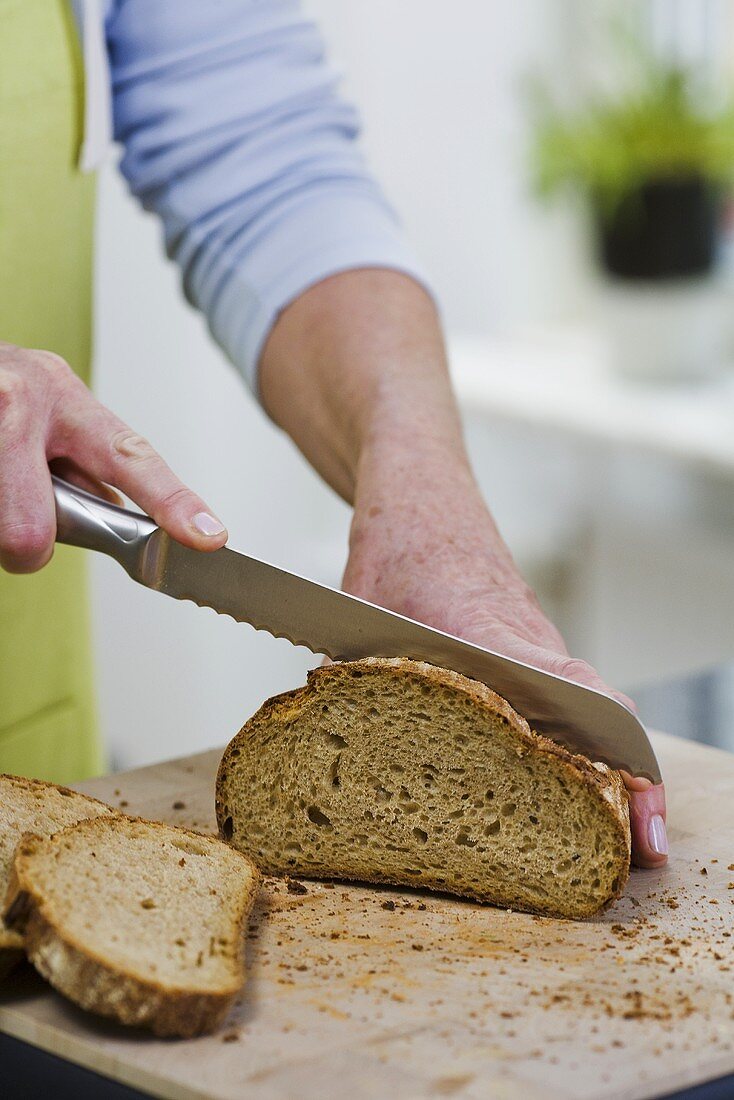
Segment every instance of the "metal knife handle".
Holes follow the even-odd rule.
[[[109,555],[119,562],[131,575],[135,574],[143,550],[149,538],[158,528],[149,517],[123,508],[103,500],[52,475],[53,490],[55,499],[57,527],[56,542],[97,551]]]

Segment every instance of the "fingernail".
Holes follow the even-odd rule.
[[[205,512],[200,512],[193,516],[192,523],[195,529],[201,534],[207,536],[215,536],[221,534],[225,529],[223,525],[220,521],[210,514]]]
[[[667,855],[669,850],[665,823],[661,815],[657,814],[651,817],[648,826],[648,838],[650,846],[658,855]]]

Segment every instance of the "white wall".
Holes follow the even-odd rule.
[[[527,76],[539,68],[565,74],[567,25],[573,13],[566,0],[455,0],[450,5],[440,0],[309,0],[307,7],[322,25],[333,59],[345,74],[344,91],[359,107],[365,126],[364,140],[373,168],[396,206],[429,271],[451,331],[479,333],[506,330],[570,310],[578,297],[580,256],[572,238],[578,227],[563,208],[540,210],[528,193]]]

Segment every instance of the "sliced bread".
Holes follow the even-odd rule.
[[[224,751],[216,784],[216,808],[220,835],[269,873],[361,880],[431,888],[509,907],[558,917],[581,918],[596,913],[619,895],[629,874],[630,836],[627,795],[619,775],[535,734],[509,704],[484,685],[447,670],[409,660],[373,658],[323,667],[310,673],[306,687],[270,699],[245,725]]]
[[[0,773],[0,903],[5,895],[16,849],[23,834],[29,832],[46,836],[86,818],[102,815],[111,815],[114,811],[102,802],[66,788],[42,781]],[[0,920],[0,975],[22,958],[22,937],[16,932],[5,927]]]
[[[6,922],[23,935],[26,954],[42,976],[77,1005],[126,1024],[150,1027],[158,1036],[191,1036],[213,1030],[226,1014],[244,982],[243,937],[246,920],[253,903],[259,877],[250,861],[216,838],[161,824],[120,816],[83,821],[50,837],[25,836],[18,847],[6,901]]]

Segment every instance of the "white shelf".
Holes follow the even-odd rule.
[[[451,371],[462,408],[469,413],[484,414],[529,428],[561,433],[570,439],[655,453],[705,468],[708,472],[734,476],[734,370],[695,384],[649,384],[624,378],[612,372],[606,363],[603,343],[591,333],[571,329],[542,332],[515,339],[491,340],[460,338],[450,341]]]

